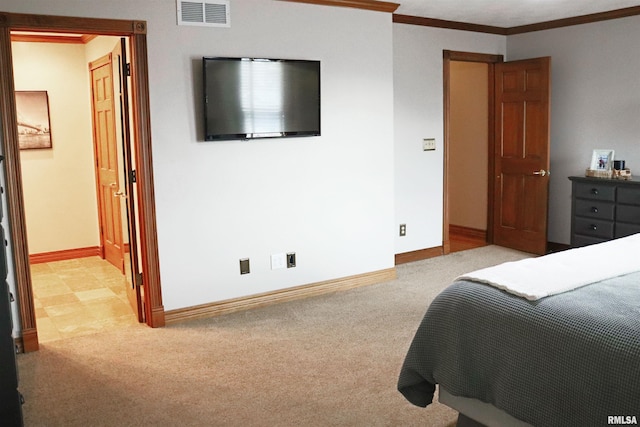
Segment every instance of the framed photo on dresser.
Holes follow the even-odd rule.
[[[614,158],[614,150],[610,149],[597,149],[593,151],[592,158],[590,168],[591,170],[602,171],[608,171],[612,169],[613,162]]]

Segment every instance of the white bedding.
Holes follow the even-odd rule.
[[[606,279],[640,271],[640,234],[634,235],[584,247],[568,250],[539,257],[510,262],[478,270],[460,276],[455,280],[468,280],[488,284],[529,300],[535,300],[548,296],[568,291]]]

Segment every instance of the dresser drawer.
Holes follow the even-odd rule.
[[[574,233],[586,236],[610,239],[614,237],[614,222],[596,219],[583,218],[575,217]]]
[[[616,221],[628,223],[636,224],[640,225],[640,206],[621,205],[617,205],[616,214]]]
[[[637,186],[638,188],[619,187],[617,191],[617,203],[640,205],[640,186]]]
[[[623,237],[638,233],[640,233],[640,224],[639,224],[616,223],[615,230],[615,238]]]
[[[589,237],[578,235],[573,235],[571,239],[571,247],[580,247],[598,243],[601,243],[607,241],[608,239]]]
[[[613,203],[594,200],[575,199],[575,215],[580,216],[594,218],[598,219],[613,220],[614,218],[615,205]]]
[[[607,185],[595,182],[594,183],[576,182],[574,188],[575,192],[574,197],[584,199],[608,201],[614,202],[615,198],[615,186]]]

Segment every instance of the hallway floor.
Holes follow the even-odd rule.
[[[454,231],[450,231],[450,252],[452,253],[480,247],[488,245],[487,244],[485,239],[474,238],[467,235],[459,234],[455,233]]]
[[[126,293],[127,279],[118,269],[98,256],[31,265],[31,272],[39,343],[42,343],[94,333],[108,329],[138,324],[136,317],[128,301]]]

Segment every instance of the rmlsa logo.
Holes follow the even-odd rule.
[[[611,425],[613,424],[618,425],[638,425],[636,416],[608,416],[608,424]]]

